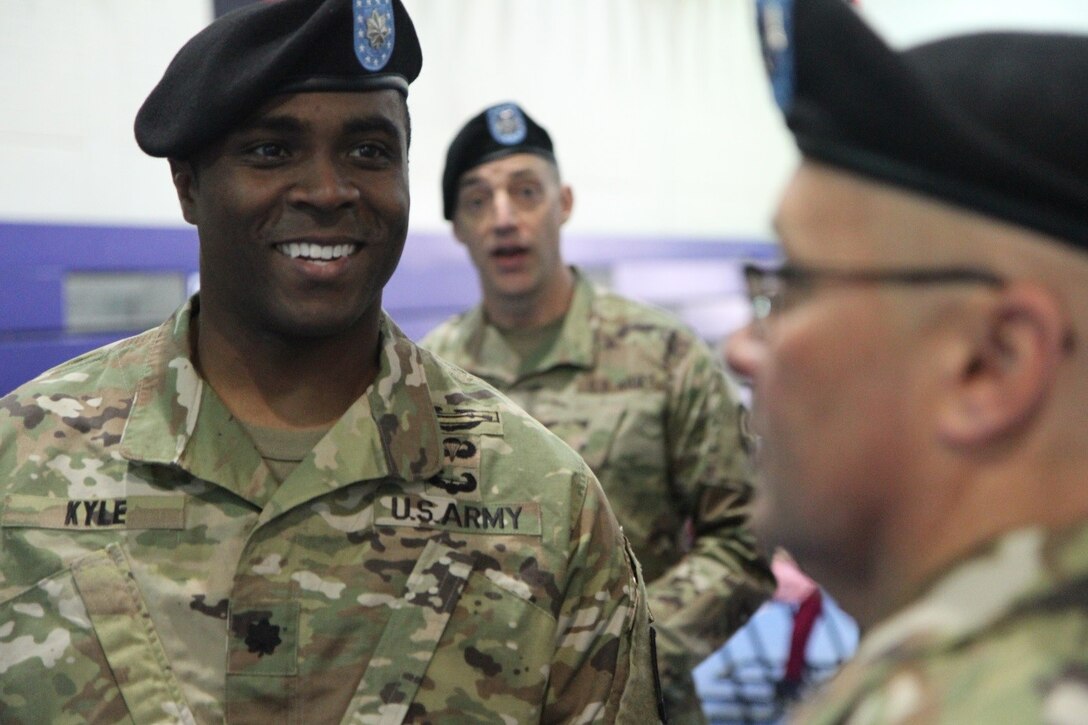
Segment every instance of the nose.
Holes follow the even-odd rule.
[[[289,202],[295,205],[325,211],[333,211],[352,206],[360,200],[360,190],[343,172],[334,158],[314,158],[305,166],[299,179],[291,189],[288,195]]]
[[[731,334],[725,343],[724,350],[726,365],[742,380],[748,382],[753,380],[765,354],[765,347],[761,339],[756,333],[755,327],[757,323],[753,321]]]
[[[494,194],[492,202],[493,206],[493,224],[496,230],[507,230],[515,228],[515,210],[510,195],[504,190],[499,190]]]

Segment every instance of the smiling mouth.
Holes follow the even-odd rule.
[[[276,251],[292,259],[302,259],[308,261],[320,262],[333,261],[350,256],[358,252],[362,248],[360,244],[321,245],[312,243],[303,243],[290,242],[275,245]]]

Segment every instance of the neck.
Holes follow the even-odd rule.
[[[235,417],[249,424],[282,429],[299,429],[332,426],[364,392],[378,373],[379,328],[377,320],[336,336],[317,338],[288,339],[234,326],[216,324],[217,320],[204,310],[194,319],[192,346],[195,366]]]
[[[900,535],[884,538],[874,535],[863,572],[841,577],[841,567],[828,567],[826,582],[820,580],[864,628],[883,620],[911,603],[955,566],[986,545],[1011,532],[1030,527],[1059,530],[1088,520],[1088,496],[1083,485],[1084,455],[1073,450],[1062,456],[1048,450],[1045,454],[995,466],[972,465],[970,476],[946,477],[939,486],[934,486],[914,510],[901,506],[897,521],[881,527]],[[941,480],[935,472],[930,480]]]
[[[575,280],[574,274],[569,267],[563,266],[554,277],[552,283],[533,293],[522,295],[501,295],[484,291],[483,307],[489,321],[501,329],[536,329],[549,324],[563,317],[569,309],[574,290]]]

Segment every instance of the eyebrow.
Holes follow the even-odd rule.
[[[475,186],[490,186],[486,181],[478,176],[468,176],[461,179],[458,185],[458,189],[462,189]]]
[[[362,117],[351,118],[344,123],[341,128],[341,133],[347,135],[357,135],[377,133],[384,134],[397,139],[402,138],[401,128],[385,116],[377,115],[371,115]],[[266,132],[288,134],[300,134],[306,131],[310,125],[291,115],[268,115],[256,119],[238,130],[242,133],[253,132]]]
[[[469,172],[458,184],[459,189],[475,186],[486,186],[490,188],[491,184],[480,176]],[[534,181],[541,181],[541,176],[535,169],[521,169],[510,174],[507,180],[516,181],[527,179]]]
[[[388,135],[398,139],[403,137],[402,128],[385,116],[374,115],[349,120],[343,125],[342,132],[346,134],[362,134],[379,133]]]
[[[528,178],[532,180],[540,180],[541,176],[535,169],[523,169],[515,172],[510,175],[510,179],[519,179]]]

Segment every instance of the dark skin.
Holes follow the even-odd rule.
[[[201,247],[201,306],[192,329],[196,367],[236,417],[250,424],[287,429],[330,427],[371,384],[377,373],[382,290],[396,267],[406,238],[409,203],[407,164],[408,116],[403,97],[391,89],[367,92],[294,94],[274,97],[248,121],[190,161],[171,160],[171,169],[185,219],[198,227]]]

